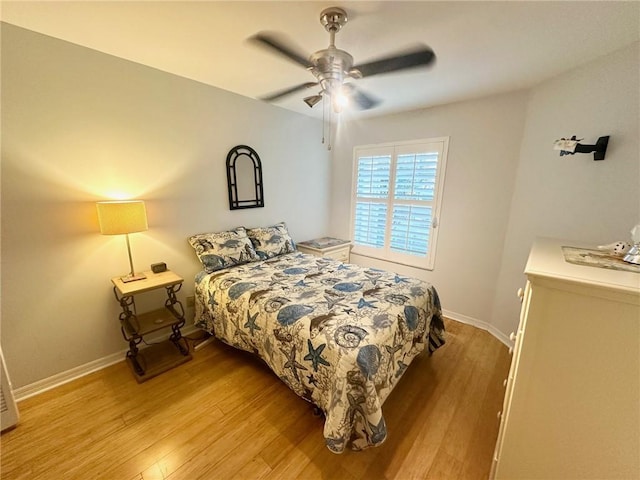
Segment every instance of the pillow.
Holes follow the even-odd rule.
[[[211,273],[218,270],[237,265],[259,260],[260,259],[256,253],[244,227],[239,227],[233,230],[214,233],[207,233],[191,236],[188,240],[191,245],[194,249],[206,272]]]
[[[295,245],[289,234],[286,223],[282,222],[270,227],[247,229],[247,234],[253,245],[258,256],[262,259],[266,259],[295,251]]]

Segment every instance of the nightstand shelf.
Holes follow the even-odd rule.
[[[144,348],[139,350],[136,361],[143,369],[144,372],[141,376],[137,371],[131,357],[127,357],[127,361],[136,380],[141,383],[179,365],[191,360],[191,355],[185,355],[169,341],[164,341]],[[185,342],[184,338],[180,341]]]
[[[143,382],[167,370],[190,360],[189,347],[180,330],[185,324],[184,310],[181,302],[177,300],[176,294],[182,286],[183,279],[171,271],[156,273],[146,271],[146,279],[125,283],[118,277],[112,278],[114,294],[122,309],[119,318],[123,337],[129,344],[129,350],[127,354],[127,360],[137,381]],[[162,308],[138,314],[136,310],[135,296],[163,288],[166,290],[167,298]],[[169,339],[143,348],[138,348],[140,344],[146,343],[144,337],[168,328],[172,329]]]
[[[315,239],[297,243],[298,250],[304,253],[322,257],[332,258],[347,263],[350,261],[351,241],[330,237],[322,237]]]
[[[176,322],[176,316],[166,308],[162,308],[141,314],[127,320],[123,321],[123,327],[127,337],[134,337],[135,335],[144,336],[163,329],[170,326]]]

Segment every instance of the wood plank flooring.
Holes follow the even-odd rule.
[[[313,416],[310,405],[295,395],[257,359],[216,341],[194,353],[193,360],[142,384],[136,383],[125,361],[19,403],[21,419],[18,427],[1,435],[0,448],[2,480],[25,479],[186,480],[209,479],[297,479],[488,479],[499,422],[495,414],[502,408],[503,380],[507,376],[510,360],[506,347],[486,332],[447,319],[447,344],[430,357],[426,355],[416,358],[383,407],[389,434],[384,445],[361,452],[347,451],[338,456],[325,448],[322,433],[323,419]]]

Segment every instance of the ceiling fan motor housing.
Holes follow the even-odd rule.
[[[340,8],[336,7],[329,7],[321,12],[320,17],[320,21],[321,23],[329,33],[336,33],[347,23],[348,19],[346,11]]]
[[[348,53],[334,47],[330,47],[327,49],[321,50],[311,55],[310,61],[313,66],[310,70],[318,80],[322,88],[330,94],[336,88],[341,86],[344,80],[352,69],[353,65],[353,57]]]

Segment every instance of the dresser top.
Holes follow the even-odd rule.
[[[595,245],[582,242],[545,238],[537,238],[531,250],[525,271],[528,276],[534,276],[560,279],[576,283],[611,288],[640,294],[640,273],[608,269],[591,266],[573,264],[566,261],[562,247],[573,247],[589,249],[597,249]]]

